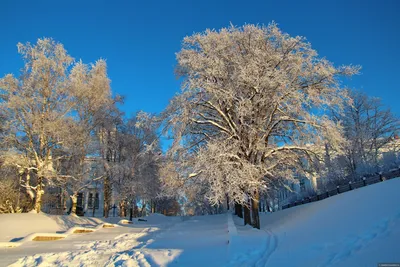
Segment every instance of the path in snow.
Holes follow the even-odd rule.
[[[227,218],[225,213],[221,215],[201,216],[188,218],[188,220],[175,224],[167,230],[155,231],[151,234],[143,246],[139,248],[131,249],[118,253],[111,258],[107,264],[110,266],[116,266],[123,263],[127,266],[138,266],[133,264],[135,263],[141,266],[202,266],[226,266],[227,260],[228,237],[227,226]]]
[[[234,223],[237,229],[237,236],[232,238],[233,240],[232,244],[230,244],[230,257],[228,266],[235,266],[239,267],[244,266],[255,266],[264,267],[268,259],[268,255],[274,250],[274,238],[266,232],[255,229],[249,225],[243,226],[243,220],[237,216],[233,216]]]

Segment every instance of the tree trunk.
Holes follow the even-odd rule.
[[[96,204],[95,206],[96,202],[96,198],[97,197],[95,197],[93,205],[92,213],[92,217],[95,217],[95,210]],[[96,196],[96,194],[94,195]]]
[[[235,203],[235,213],[238,217],[243,218],[243,212],[242,205],[237,203]]]
[[[146,205],[145,201],[143,201],[142,208],[141,207],[141,211],[140,214],[141,212],[141,217],[147,216],[146,215]]]
[[[104,180],[104,217],[107,218],[108,218],[110,207],[111,197],[111,193],[110,178],[108,174],[107,175]]]
[[[39,177],[38,179],[38,183],[36,192],[35,205],[35,209],[37,213],[40,213],[41,209],[42,200],[42,196],[44,193],[42,182],[42,177]]]
[[[119,206],[119,216],[123,218],[127,217],[126,216],[126,202],[124,201],[120,201]]]
[[[260,229],[260,225],[259,210],[259,195],[258,191],[256,191],[254,196],[251,201],[252,215],[252,220],[253,220],[252,224],[254,228]]]
[[[227,209],[229,212],[229,197],[227,194],[226,199],[227,205]]]
[[[244,207],[243,205],[244,211],[244,225],[248,225],[247,224],[251,225],[251,219],[250,210],[248,206],[249,205],[245,205]]]
[[[76,215],[77,203],[77,193],[75,193],[70,197],[72,202],[71,207],[71,211],[70,215]]]

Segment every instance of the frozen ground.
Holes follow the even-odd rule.
[[[16,248],[0,249],[0,266],[42,266],[207,266],[273,266],[372,266],[376,267],[377,263],[400,262],[400,179],[395,179],[362,188],[321,201],[300,206],[274,213],[261,215],[262,230],[255,230],[248,226],[242,226],[242,220],[234,216],[229,218],[230,214],[185,218],[154,215],[148,217],[148,222],[114,228],[105,228],[93,233],[71,235],[62,240],[43,242],[29,242]],[[30,227],[53,227],[52,230],[59,231],[75,224],[93,226],[103,221],[98,219],[65,217],[32,218],[20,224]],[[10,221],[13,215],[0,215],[0,240],[19,237],[24,232],[14,225],[5,237],[5,221]],[[43,220],[42,226],[36,224],[34,220]],[[37,214],[26,214],[18,216],[32,216]]]

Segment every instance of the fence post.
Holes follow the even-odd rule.
[[[366,177],[363,177],[363,186],[366,186]]]
[[[337,186],[337,193],[340,194],[339,186]]]
[[[349,189],[352,190],[352,184],[350,180],[349,185]]]

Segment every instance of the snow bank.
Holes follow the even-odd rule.
[[[18,241],[34,233],[49,233],[64,232],[73,227],[93,228],[105,222],[99,218],[81,217],[70,215],[48,215],[44,213],[22,213],[20,214],[0,214],[0,242]]]
[[[9,241],[13,239],[20,239],[26,236],[35,232],[54,232],[58,231],[63,230],[57,222],[48,216],[43,214],[29,213],[24,213],[20,214],[0,214],[0,242]]]
[[[268,247],[265,253],[269,256],[263,258],[263,265],[274,266],[372,266],[376,267],[377,263],[400,262],[399,244],[400,238],[400,179],[394,179],[385,182],[362,188],[317,202],[295,207],[271,214],[262,214],[261,219],[262,229],[267,232],[269,241]]]

